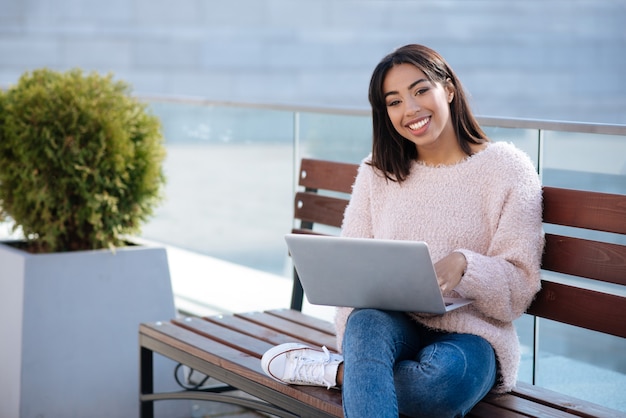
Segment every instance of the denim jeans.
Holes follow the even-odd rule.
[[[344,374],[342,391],[345,418],[397,418],[400,413],[413,417],[462,417],[490,391],[496,381],[496,360],[494,350],[486,340],[476,335],[439,332],[431,330],[412,320],[405,313],[370,309],[360,309],[352,312],[347,323],[343,342]]]

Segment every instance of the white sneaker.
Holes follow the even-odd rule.
[[[283,383],[301,385],[322,386],[327,388],[336,387],[336,378],[339,365],[344,359],[341,355],[332,353],[324,346],[320,349],[313,348],[297,343],[285,343],[272,348],[265,353],[262,358],[262,367],[265,373],[273,379]]]

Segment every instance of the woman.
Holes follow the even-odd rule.
[[[284,383],[341,387],[345,417],[397,417],[399,413],[414,417],[462,417],[490,391],[507,392],[515,385],[519,360],[519,344],[512,321],[523,314],[540,287],[540,262],[543,245],[540,182],[529,158],[510,144],[490,142],[472,115],[460,82],[453,71],[438,53],[422,45],[407,45],[386,56],[374,70],[369,87],[369,97],[373,114],[373,146],[371,155],[361,164],[342,226],[342,236],[424,241],[428,243],[443,295],[474,299],[472,304],[439,316],[365,309],[337,308],[335,322],[341,355],[297,344],[284,344],[271,349],[263,356],[262,365],[268,375]]]

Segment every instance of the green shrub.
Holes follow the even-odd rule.
[[[61,73],[46,68],[23,74],[17,84],[0,93],[0,215],[14,220],[14,229],[20,228],[36,251],[67,251],[109,248],[123,245],[125,235],[138,233],[142,224],[152,215],[153,209],[160,201],[165,179],[162,168],[165,152],[159,119],[148,112],[145,105],[129,94],[130,88],[126,83],[93,73],[86,75],[79,69]]]

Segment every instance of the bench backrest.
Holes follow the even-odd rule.
[[[626,268],[626,245],[598,240],[577,238],[582,230],[602,231],[617,234],[617,242],[625,242],[626,234],[626,195],[620,195],[547,187],[543,187],[543,219],[547,229],[549,224],[577,228],[573,229],[556,227],[558,233],[546,233],[546,245],[541,267],[544,271],[567,275],[553,280],[548,273],[542,282],[542,289],[529,309],[529,314],[621,337],[626,337]],[[294,204],[295,233],[335,234],[339,231],[358,166],[353,164],[310,159],[302,159],[300,168],[299,185],[305,189],[296,193]],[[294,270],[294,287],[291,304],[291,308],[301,310],[303,297],[302,288]]]

